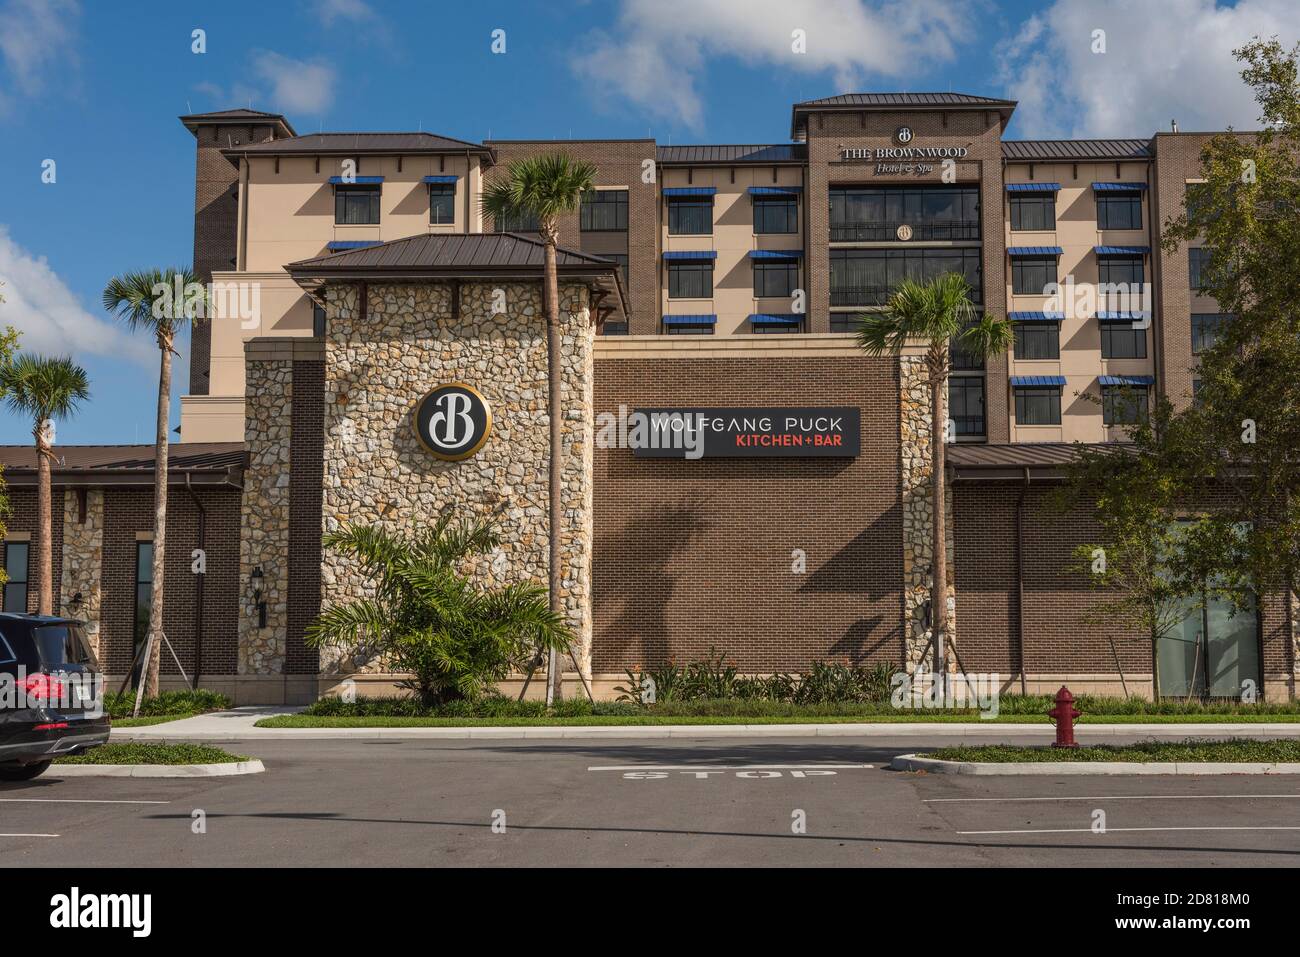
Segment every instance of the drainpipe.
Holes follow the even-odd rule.
[[[1021,694],[1027,695],[1024,629],[1024,573],[1023,550],[1023,520],[1024,504],[1030,484],[1030,472],[1027,466],[1023,471],[1023,484],[1016,504],[1016,569],[1017,591],[1017,651],[1019,662]]]
[[[200,675],[203,632],[204,586],[206,576],[206,563],[205,565],[205,574],[197,576],[195,599],[195,618],[194,661],[192,685],[194,690],[198,690]],[[192,487],[191,474],[187,472],[185,478],[185,486],[198,511],[197,536],[197,547],[204,552],[206,562],[206,509]]]

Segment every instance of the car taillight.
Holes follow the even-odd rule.
[[[53,723],[38,724],[32,727],[34,731],[41,731],[63,729],[69,728],[69,724],[66,722],[59,722]]]
[[[37,701],[52,701],[57,700],[63,696],[65,691],[62,681],[51,675],[38,673],[24,677],[21,683],[22,692],[30,699]]]

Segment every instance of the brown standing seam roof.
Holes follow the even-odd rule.
[[[71,445],[54,447],[57,460],[52,466],[55,479],[91,479],[97,477],[111,477],[119,482],[137,480],[144,485],[152,482],[155,459],[154,445]],[[196,443],[169,444],[169,474],[182,478],[186,474],[215,474],[241,471],[247,462],[243,443]],[[29,445],[0,445],[0,460],[7,480],[15,484],[31,484],[36,472],[36,455],[34,447]]]
[[[292,138],[296,132],[283,114],[240,108],[228,110],[183,115],[178,118],[191,132],[200,124],[217,124],[273,121],[280,126]]]
[[[491,150],[482,144],[421,132],[350,132],[310,134],[223,149],[223,154],[303,154],[360,152],[365,153],[440,153],[469,151],[490,154]]]
[[[1099,443],[1087,444],[1063,443],[977,444],[954,443],[948,446],[945,454],[948,463],[960,479],[1001,479],[1022,477],[1025,469],[1040,473],[1059,473],[1077,458],[1078,448],[1121,452],[1131,447],[1121,443]]]
[[[458,269],[509,269],[513,268],[540,269],[544,266],[544,246],[540,241],[515,233],[481,233],[477,234],[428,234],[395,240],[367,247],[339,252],[292,263],[285,267],[290,271],[369,269],[375,270],[428,269],[451,271]],[[614,261],[563,247],[557,247],[557,266],[562,269],[587,266],[618,268]]]
[[[896,92],[892,93],[849,93],[794,103],[794,108],[839,107],[861,107],[887,109],[902,107],[960,108],[967,107],[979,108],[986,107],[1014,107],[1017,101],[956,93],[915,93]]]
[[[1140,160],[1152,158],[1153,154],[1150,139],[1094,139],[1090,140],[1003,140],[1002,145],[1004,158],[1019,160]]]
[[[657,159],[659,163],[678,164],[739,163],[776,163],[801,162],[807,159],[807,148],[805,144],[773,144],[769,145],[697,145],[661,146],[657,148]]]

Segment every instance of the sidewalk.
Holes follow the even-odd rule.
[[[263,718],[303,710],[291,707],[244,707],[151,726],[112,730],[112,740],[165,743],[275,740],[512,739],[562,739],[653,740],[695,738],[788,738],[837,737],[926,739],[927,743],[940,744],[973,741],[988,743],[1028,738],[1048,744],[1055,735],[1051,724],[940,723],[936,722],[807,724],[595,726],[338,728],[255,728],[255,723]],[[1135,724],[1075,725],[1077,740],[1103,744],[1118,738],[1169,741],[1227,737],[1268,739],[1300,737],[1300,723],[1201,723],[1193,724]]]

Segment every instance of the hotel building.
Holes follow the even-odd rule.
[[[302,637],[321,605],[364,589],[320,544],[322,530],[348,520],[413,527],[444,508],[500,516],[507,541],[487,577],[546,579],[545,353],[536,222],[490,222],[478,208],[483,188],[519,157],[560,151],[595,164],[595,189],[560,226],[565,385],[565,602],[580,638],[576,664],[606,691],[630,668],[722,649],[746,672],[790,671],[827,658],[916,666],[928,642],[930,416],[920,353],[868,359],[852,336],[858,316],[883,308],[901,279],[963,273],[981,310],[1015,321],[1015,347],[983,363],[955,352],[948,390],[952,638],[962,670],[1000,673],[1008,689],[1152,693],[1150,644],[1089,614],[1102,599],[1077,569],[1072,550],[1099,534],[1088,509],[1054,513],[1048,499],[1075,442],[1108,443],[1157,393],[1186,404],[1195,392],[1197,358],[1224,317],[1198,290],[1201,249],[1162,250],[1163,223],[1179,211],[1211,133],[1161,133],[1127,140],[1004,140],[1015,102],[966,94],[860,94],[795,103],[787,143],[661,147],[653,139],[471,142],[423,132],[297,134],[285,116],[243,109],[181,117],[196,143],[195,268],[205,281],[246,294],[194,332],[170,497],[166,631],[187,669],[244,701],[308,701],[348,674],[379,690],[392,685],[375,663],[321,657]],[[110,672],[125,674],[146,617],[152,447],[66,447],[56,475],[55,604],[91,623]],[[859,423],[844,455],[653,457],[594,441],[596,418],[619,409],[838,410]],[[1296,624],[1284,598],[1264,596],[1252,615],[1208,605],[1159,654],[1162,692],[1238,696],[1247,682],[1276,698],[1296,694]],[[455,463],[430,456],[410,425],[423,395],[446,382],[470,382],[492,406],[495,428],[478,454]],[[6,609],[35,601],[26,566],[34,507],[33,452],[12,446],[2,452],[16,510],[6,548]],[[205,549],[207,573],[191,574],[192,549]]]

